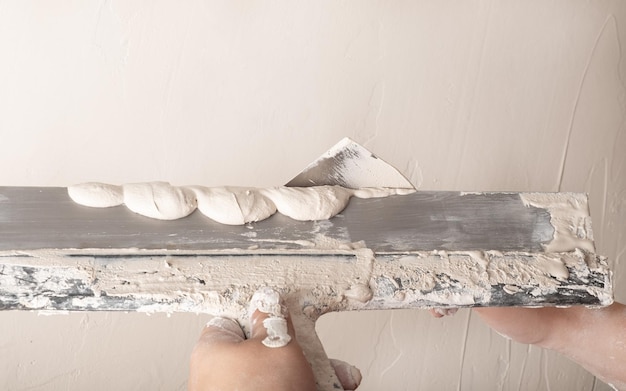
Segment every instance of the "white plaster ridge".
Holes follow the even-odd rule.
[[[89,182],[68,187],[68,194],[75,203],[91,207],[110,207],[125,204],[131,211],[147,217],[164,220],[173,220],[185,217],[197,209],[212,220],[229,225],[240,225],[265,219],[277,211],[296,220],[305,221],[329,219],[342,211],[347,205],[351,197],[364,198],[374,198],[414,193],[416,190],[403,188],[372,188],[350,189],[339,186],[287,187],[262,188],[232,187],[173,186],[165,182],[153,182],[126,184],[119,186],[93,182]]]

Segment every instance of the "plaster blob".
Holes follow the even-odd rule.
[[[194,186],[189,188],[196,194],[198,209],[201,213],[215,221],[222,224],[233,225],[241,225],[266,219],[276,212],[276,207],[272,201],[263,195],[256,189],[237,187],[219,187],[211,188],[199,186]]]
[[[114,185],[102,183],[89,182],[72,186],[68,188],[68,193],[71,199],[75,202],[82,205],[91,207],[102,208],[112,207],[122,205],[124,201],[124,197],[122,187]]]
[[[263,326],[266,328],[268,336],[261,342],[266,346],[271,348],[284,347],[292,340],[288,333],[287,321],[285,318],[275,317],[268,317],[263,322]]]
[[[343,210],[347,205],[353,192],[340,186],[317,186],[302,188],[280,187],[268,189],[262,191],[272,200],[280,213],[297,220],[324,220],[334,216]]]
[[[363,284],[355,284],[348,289],[344,292],[344,296],[349,299],[359,301],[357,302],[366,303],[371,300],[373,296],[373,292],[367,285]]]
[[[151,182],[149,183],[142,183],[126,184],[122,186],[124,195],[124,202],[129,209],[134,212],[152,218],[164,220],[173,220],[188,216],[196,209],[197,203],[195,195],[193,191],[184,187],[176,187],[164,182]]]
[[[230,225],[241,225],[266,219],[277,211],[295,220],[306,221],[326,220],[340,213],[347,205],[351,197],[364,198],[374,198],[409,194],[416,191],[412,189],[374,188],[350,189],[338,186],[288,187],[277,187],[268,189],[241,187],[173,186],[166,182],[131,183],[119,186],[96,183],[89,183],[70,186],[67,191],[76,203],[87,206],[100,207],[114,206],[124,204],[133,212],[152,218],[164,220],[173,220],[188,216],[197,208],[205,215],[218,223]]]
[[[285,317],[285,308],[281,303],[280,294],[274,289],[267,287],[261,287],[253,295],[250,303],[249,312],[250,316],[252,316],[256,310],[276,317]]]

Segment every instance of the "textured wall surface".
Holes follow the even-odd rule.
[[[0,185],[64,186],[85,181],[122,182],[160,180],[183,184],[272,186],[282,184],[343,136],[352,137],[400,169],[422,190],[579,191],[589,192],[598,253],[609,257],[615,274],[617,300],[626,302],[626,96],[625,92],[626,4],[619,1],[464,1],[317,1],[313,2],[201,1],[173,2],[157,1],[45,2],[0,0]],[[557,354],[507,341],[483,325],[468,309],[451,318],[433,319],[425,310],[325,315],[317,326],[331,356],[355,363],[364,372],[363,390],[608,390],[607,386]],[[185,388],[189,352],[207,316],[192,314],[85,313],[51,316],[25,312],[0,312],[0,390],[179,390]]]

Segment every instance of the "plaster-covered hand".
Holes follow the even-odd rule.
[[[295,331],[289,316],[287,316],[288,333],[292,338],[286,346],[271,349],[263,344],[268,334],[262,322],[270,316],[257,310],[253,314],[251,321],[252,328],[250,338],[246,339],[242,329],[235,320],[217,317],[212,319],[203,330],[191,356],[188,390],[192,391],[219,390],[272,390],[276,391],[291,390],[315,390],[316,388],[312,370],[295,338]],[[361,373],[357,368],[345,362],[331,359],[330,361],[344,390],[355,390],[361,382]]]
[[[567,308],[473,308],[487,324],[500,334],[521,343],[532,344],[557,351],[583,366],[592,373],[619,390],[626,390],[626,329],[626,305],[616,303],[605,308],[593,309],[580,306]],[[434,316],[439,317],[443,315],[431,309]]]
[[[267,390],[278,391],[295,390],[312,391],[316,389],[313,373],[311,368],[295,338],[283,347],[272,348],[266,346],[261,342],[268,336],[263,322],[269,315],[256,310],[252,316],[250,338],[246,339],[242,329],[235,320],[224,318],[213,318],[204,329],[193,351],[190,362],[190,371],[188,390],[192,391],[219,390],[262,391]],[[290,336],[295,337],[293,325],[288,317],[288,332]]]

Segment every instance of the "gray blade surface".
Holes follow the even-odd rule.
[[[392,252],[448,250],[542,251],[542,244],[551,241],[554,232],[548,211],[540,208],[526,207],[516,193],[463,194],[456,192],[418,192],[408,195],[374,199],[353,199],[341,214],[329,220],[314,222],[295,221],[278,213],[266,220],[243,226],[230,226],[217,223],[197,212],[185,218],[172,221],[155,220],[135,214],[123,206],[103,209],[85,207],[76,204],[69,198],[66,188],[0,187],[0,250],[23,250],[49,248],[122,248],[200,250],[207,249],[247,249],[253,246],[263,249],[302,249],[302,241],[314,241],[319,234],[345,242],[364,241],[366,246],[377,252]]]

